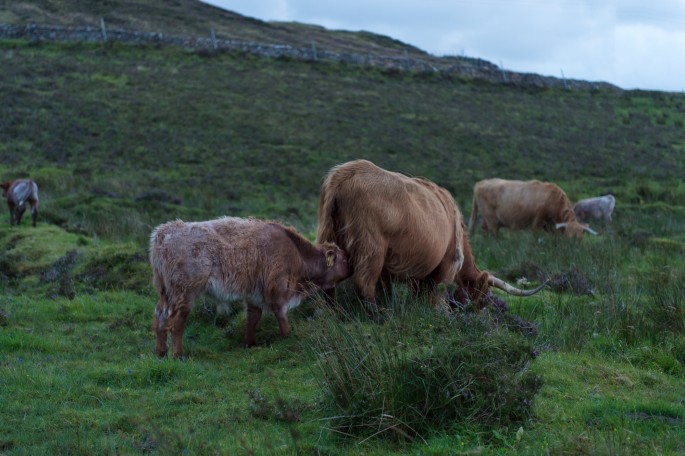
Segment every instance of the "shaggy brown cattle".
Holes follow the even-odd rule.
[[[573,207],[577,220],[584,222],[595,220],[605,222],[610,222],[613,210],[615,206],[615,198],[611,193],[603,196],[585,199],[578,201]]]
[[[491,285],[513,294],[528,295],[540,290],[527,291],[519,290],[476,267],[463,226],[461,214],[454,200],[448,191],[425,179],[408,177],[398,173],[387,171],[366,160],[356,160],[336,166],[328,174],[320,190],[318,242],[335,242],[348,253],[354,283],[375,318],[379,317],[375,300],[377,283],[382,280],[406,281],[417,284],[419,289],[428,291],[434,304],[438,304],[442,301],[436,294],[436,283],[459,284],[458,299],[462,303],[467,296],[478,300],[488,293]]]
[[[501,227],[513,229],[526,229],[554,231],[563,229],[566,236],[581,238],[586,231],[592,234],[597,234],[586,225],[577,222],[571,204],[564,191],[554,184],[535,180],[529,181],[503,180],[494,178],[481,181],[475,184],[472,209],[469,224],[469,231],[472,235],[475,229],[478,212],[482,214],[482,228],[485,232],[497,235]]]
[[[222,300],[244,299],[247,307],[247,324],[244,342],[246,346],[254,345],[256,327],[264,309],[273,312],[278,320],[282,337],[286,337],[290,330],[287,314],[288,309],[297,305],[314,286],[330,288],[350,275],[346,254],[334,244],[313,245],[294,230],[273,222],[254,219],[226,217],[210,221],[194,222],[173,221],[159,226],[152,232],[150,242],[150,261],[153,272],[153,283],[159,295],[153,326],[157,336],[156,354],[162,358],[167,352],[167,332],[171,331],[173,356],[182,357],[182,338],[187,318],[197,297],[206,290]]]
[[[32,226],[35,227],[37,222],[39,201],[38,196],[38,187],[36,183],[29,179],[20,179],[17,180],[0,183],[0,187],[3,191],[3,196],[6,197],[10,213],[10,223],[18,225],[26,209],[27,202],[31,205],[32,221]]]

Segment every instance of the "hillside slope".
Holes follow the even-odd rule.
[[[31,175],[41,186],[43,218],[74,231],[144,242],[153,224],[177,217],[195,219],[227,214],[281,218],[310,231],[315,224],[316,200],[322,176],[335,164],[362,156],[388,168],[433,179],[452,191],[467,213],[473,184],[484,177],[535,178],[562,183],[572,199],[613,191],[622,204],[651,202],[684,203],[685,189],[676,184],[685,172],[685,101],[680,94],[594,89],[582,91],[491,83],[446,72],[421,72],[284,58],[262,58],[236,51],[211,52],[153,45],[36,43],[19,40],[0,41],[0,94],[0,174],[6,179]],[[179,34],[203,34],[213,27],[221,37],[309,46],[312,39],[344,51],[426,54],[393,40],[368,33],[335,32],[300,24],[265,23],[192,0],[114,0],[106,2],[80,2],[73,0],[38,0],[19,2],[0,1],[0,22],[97,26],[101,16],[109,26]]]
[[[447,75],[389,71],[327,63],[263,59],[236,53],[207,54],[180,49],[98,44],[33,44],[13,41],[0,43],[0,63],[4,69],[0,84],[0,160],[3,179],[29,175],[38,180],[45,203],[43,213],[56,223],[66,223],[103,236],[130,236],[143,240],[154,223],[178,216],[192,218],[231,214],[285,218],[309,228],[314,224],[318,187],[327,169],[342,161],[363,157],[388,168],[431,178],[451,190],[466,209],[474,182],[485,177],[536,178],[562,182],[572,199],[613,190],[621,203],[654,201],[683,202],[683,189],[666,183],[685,174],[684,134],[685,100],[679,94],[520,88],[452,78]],[[664,189],[649,187],[658,178]]]
[[[101,17],[109,27],[185,36],[209,36],[210,30],[214,30],[217,38],[250,41],[271,44],[286,44],[299,47],[310,47],[313,41],[322,48],[334,51],[397,56],[406,55],[428,57],[426,53],[414,47],[381,35],[365,32],[331,31],[319,26],[290,22],[266,22],[244,16],[195,0],[119,0],[104,2],[84,2],[76,0],[36,0],[19,2],[8,0],[1,0],[0,5],[0,22],[15,24],[40,24],[99,27]]]
[[[403,71],[447,72],[454,76],[522,86],[557,87],[576,89],[620,89],[614,85],[601,81],[585,81],[509,71],[483,59],[463,56],[435,56],[393,38],[365,31],[329,30],[320,26],[295,22],[267,22],[247,17],[194,0],[167,2],[156,0],[116,0],[105,2],[79,2],[72,0],[36,0],[17,3],[1,0],[0,5],[0,38],[23,38],[32,41],[78,40],[101,41],[100,25],[103,20],[109,39],[153,42],[157,44],[164,42],[193,47],[245,50],[270,57],[278,56],[308,60],[325,60],[393,68]]]

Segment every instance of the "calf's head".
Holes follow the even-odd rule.
[[[349,265],[346,252],[339,248],[336,244],[330,243],[323,243],[317,247],[326,259],[316,272],[314,283],[324,289],[331,289],[335,287],[337,283],[351,276],[352,271]]]

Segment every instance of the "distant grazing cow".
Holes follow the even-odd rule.
[[[387,171],[366,160],[356,160],[339,165],[331,169],[320,190],[318,242],[335,242],[348,253],[355,286],[375,318],[379,318],[375,289],[380,280],[404,281],[419,285],[416,289],[428,291],[434,306],[445,302],[436,293],[438,283],[459,285],[456,298],[463,303],[467,298],[479,301],[487,294],[491,285],[512,294],[531,295],[543,287],[530,291],[519,290],[486,272],[480,271],[475,265],[467,237],[464,232],[461,213],[449,192],[430,181]],[[333,290],[328,289],[328,294],[332,298]]]
[[[289,335],[288,309],[297,305],[314,286],[330,288],[350,275],[346,254],[331,242],[314,246],[294,230],[274,222],[252,219],[226,217],[215,220],[200,222],[173,221],[156,227],[150,237],[150,262],[152,267],[154,285],[159,295],[153,326],[157,336],[156,354],[162,358],[167,352],[167,332],[171,331],[173,356],[182,357],[182,338],[188,316],[198,295],[206,291],[221,299],[229,300],[244,299],[247,306],[247,324],[244,342],[246,346],[254,346],[256,326],[264,309],[273,312],[278,320],[282,337]]]
[[[615,205],[615,198],[613,194],[609,194],[599,197],[584,199],[577,202],[573,207],[574,212],[578,220],[584,222],[594,221],[610,222]]]
[[[0,183],[0,187],[3,191],[3,196],[6,197],[10,213],[10,224],[19,224],[26,209],[27,202],[31,205],[32,221],[32,226],[35,227],[37,222],[39,201],[38,196],[38,186],[34,181],[27,179],[16,180]]]
[[[535,180],[531,181],[522,181],[498,179],[487,179],[477,183],[474,188],[473,202],[469,225],[469,232],[473,235],[475,229],[478,212],[482,214],[482,229],[487,233],[497,235],[500,228],[541,230],[554,231],[563,229],[566,236],[571,237],[581,238],[586,231],[592,234],[598,234],[585,224],[577,223],[571,204],[564,191],[554,184]]]

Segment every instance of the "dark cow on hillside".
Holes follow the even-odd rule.
[[[480,181],[475,185],[474,190],[472,209],[469,224],[469,232],[473,235],[475,229],[478,212],[482,214],[482,228],[485,232],[497,236],[500,228],[519,229],[546,230],[552,232],[562,230],[567,237],[582,238],[585,231],[594,235],[598,234],[586,224],[578,223],[571,204],[564,191],[555,184],[535,180],[529,181],[506,180],[494,178]]]
[[[476,267],[463,226],[462,215],[450,193],[429,180],[409,177],[398,173],[387,171],[366,160],[355,160],[332,168],[320,189],[318,242],[334,242],[348,253],[354,284],[375,318],[380,318],[376,302],[376,287],[379,281],[401,281],[416,285],[414,289],[428,292],[434,305],[444,304],[443,296],[438,296],[436,284],[458,284],[455,298],[462,303],[469,299],[480,302],[492,286],[503,289],[509,293],[525,296],[539,291],[542,287],[529,291],[520,290]],[[328,295],[333,298],[335,291],[328,289]]]
[[[156,354],[162,358],[167,352],[167,332],[171,332],[173,356],[183,356],[182,340],[187,318],[197,297],[206,290],[220,299],[229,300],[244,299],[247,307],[247,324],[244,342],[246,346],[254,346],[256,327],[264,309],[273,312],[278,319],[281,335],[287,338],[290,328],[287,316],[288,309],[297,305],[315,287],[330,288],[350,275],[346,254],[333,243],[313,245],[293,229],[274,222],[252,219],[226,217],[215,220],[200,222],[173,221],[156,227],[150,237],[150,261],[153,272],[153,282],[159,296],[153,326],[157,336]]]
[[[19,179],[17,180],[0,183],[0,187],[3,191],[3,196],[6,198],[10,213],[10,224],[19,224],[26,209],[26,203],[31,204],[32,226],[35,227],[37,222],[39,201],[38,196],[38,187],[36,183],[29,179]]]
[[[585,199],[576,202],[573,208],[576,217],[579,221],[586,222],[593,221],[610,222],[615,205],[615,198],[613,194],[608,194],[603,196]]]

